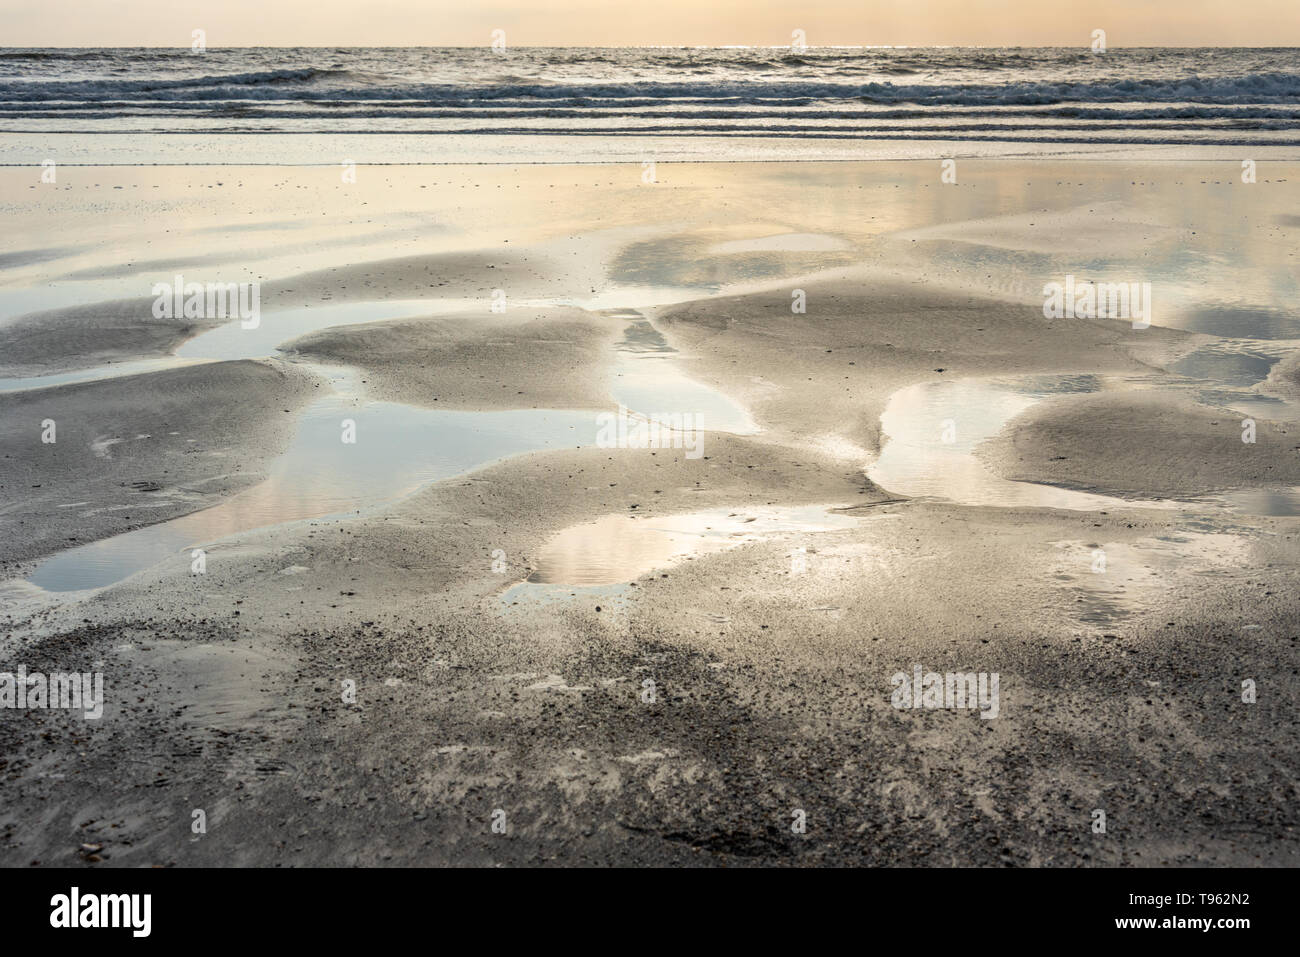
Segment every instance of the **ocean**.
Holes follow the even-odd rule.
[[[29,135],[8,142],[31,146],[31,135],[178,133],[245,134],[288,133],[496,137],[669,137],[679,145],[694,137],[726,142],[798,140],[804,143],[856,140],[959,143],[1162,144],[1209,146],[1300,146],[1300,51],[1293,49],[1111,49],[1102,53],[1081,48],[509,48],[499,52],[486,48],[336,49],[332,48],[166,49],[0,49],[0,132]],[[590,147],[569,147],[574,159],[591,159]],[[129,148],[110,163],[140,152]]]

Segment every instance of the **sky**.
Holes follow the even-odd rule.
[[[499,0],[0,0],[0,46],[144,46],[189,47],[193,29],[204,29],[208,46],[488,46],[493,30],[504,30],[508,46],[747,45],[789,45],[793,30],[803,30],[809,46],[864,45],[1087,46],[1094,29],[1105,29],[1108,46],[1300,46],[1300,0],[959,0]]]

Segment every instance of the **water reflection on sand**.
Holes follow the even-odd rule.
[[[668,566],[678,561],[793,532],[827,531],[854,527],[856,519],[828,510],[827,506],[804,506],[791,508],[719,509],[671,515],[612,515],[565,528],[544,545],[539,554],[536,571],[528,578],[531,583],[588,586],[628,582],[651,570]]]

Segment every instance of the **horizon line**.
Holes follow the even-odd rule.
[[[805,44],[799,51],[841,49],[845,50],[900,49],[1090,49],[1086,42],[999,45],[950,43],[912,44]],[[745,44],[612,44],[595,45],[575,44],[540,44],[510,43],[504,49],[703,49],[797,50],[792,44],[755,45]],[[228,45],[206,44],[205,50],[282,49],[364,49],[368,50],[429,49],[491,49],[491,42],[475,44],[407,44],[374,46],[338,44],[266,44]],[[1300,45],[1265,46],[1242,44],[1213,45],[1193,44],[1121,45],[1108,43],[1106,50],[1097,52],[1101,56],[1112,50],[1181,49],[1300,50]],[[21,45],[0,45],[1,50],[189,50],[185,44],[166,45],[157,44],[104,46],[94,45],[56,46],[25,44]]]

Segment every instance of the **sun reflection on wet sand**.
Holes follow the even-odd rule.
[[[629,581],[649,571],[671,565],[685,558],[713,553],[782,533],[831,530],[854,527],[856,519],[827,511],[830,506],[806,506],[794,508],[766,508],[737,511],[725,509],[661,516],[610,515],[562,530],[543,547],[539,555],[538,568],[528,580],[535,583],[562,583],[570,585],[603,585]]]

